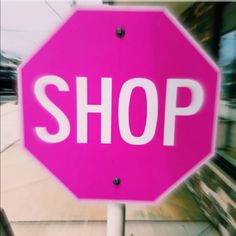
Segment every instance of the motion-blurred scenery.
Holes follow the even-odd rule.
[[[42,236],[83,235],[105,235],[106,217],[106,205],[102,203],[92,204],[77,201],[68,193],[43,169],[28,156],[20,147],[19,117],[18,117],[17,68],[24,59],[35,51],[39,46],[63,20],[73,8],[80,6],[80,1],[56,1],[46,0],[44,1],[2,1],[1,6],[1,51],[0,74],[1,126],[1,206],[4,210],[12,228],[16,236],[27,236],[38,235]],[[155,205],[139,205],[133,204],[127,205],[126,228],[126,235],[145,235],[149,236],[160,235],[213,235],[236,236],[236,230],[236,2],[191,2],[123,1],[103,1],[103,4],[113,7],[120,6],[146,5],[151,6],[165,6],[170,10],[208,53],[220,67],[222,73],[221,96],[219,107],[219,113],[217,139],[217,148],[215,156],[180,186],[159,203]],[[0,236],[9,235],[9,226],[1,216],[0,229]]]

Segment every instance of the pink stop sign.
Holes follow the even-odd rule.
[[[85,199],[154,201],[170,190],[188,176],[201,164],[213,155],[219,88],[219,69],[170,14],[165,9],[149,10],[113,10],[77,10],[28,61],[21,66],[20,92],[23,126],[24,147],[79,198]]]

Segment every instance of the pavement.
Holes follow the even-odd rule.
[[[91,236],[99,236],[106,235],[106,227],[107,205],[105,202],[91,202],[79,201],[67,190],[43,167],[28,153],[21,146],[21,138],[19,128],[18,106],[15,102],[11,102],[1,105],[1,206],[5,211],[11,224],[16,236]],[[184,184],[171,193],[163,200],[157,204],[137,204],[131,203],[126,205],[126,235],[129,236],[163,236],[193,236],[200,235],[219,236],[217,232],[211,225],[200,210],[192,196]]]

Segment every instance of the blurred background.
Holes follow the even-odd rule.
[[[68,193],[43,169],[36,163],[20,147],[20,142],[17,98],[17,66],[28,56],[32,54],[74,8],[86,3],[82,1],[76,0],[53,1],[49,0],[41,1],[5,1],[1,1],[1,46],[0,79],[1,121],[1,205],[16,235],[24,236],[31,235],[105,235],[106,215],[106,205],[102,203],[80,203]],[[215,157],[201,168],[190,178],[158,204],[154,205],[141,205],[131,204],[127,206],[127,222],[126,235],[211,235],[236,235],[236,94],[236,2],[205,2],[129,1],[96,1],[96,3],[112,6],[124,6],[143,5],[152,6],[165,6],[170,10],[216,62],[221,69],[223,79],[221,86],[221,100],[219,106],[219,115],[217,139],[217,148]],[[1,235],[7,235],[6,217],[1,217],[0,231]],[[95,3],[92,1],[86,1],[87,5]]]

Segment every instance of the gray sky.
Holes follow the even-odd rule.
[[[26,1],[18,0],[12,1],[8,0],[1,0],[1,50],[5,51],[24,57],[29,55],[35,51],[50,35],[63,21],[70,13],[72,9],[71,4],[73,0],[64,0],[56,1],[48,0]],[[99,3],[99,0],[86,0],[86,4],[95,2]],[[77,0],[77,5],[85,5],[85,0],[81,1]]]
[[[45,40],[49,38],[49,37],[72,11],[72,4],[73,0],[1,0],[1,50],[14,54],[18,56],[25,57],[31,54],[39,48]],[[175,0],[177,3],[169,3],[163,0],[159,0],[159,5],[164,5],[168,7],[176,13],[181,11],[193,3],[191,2],[180,3]],[[93,5],[101,5],[103,0],[76,0],[76,4],[78,7],[86,5],[86,6]],[[121,3],[125,0],[116,0]],[[158,0],[149,0],[155,2]],[[144,0],[136,0],[139,1],[146,1]]]

